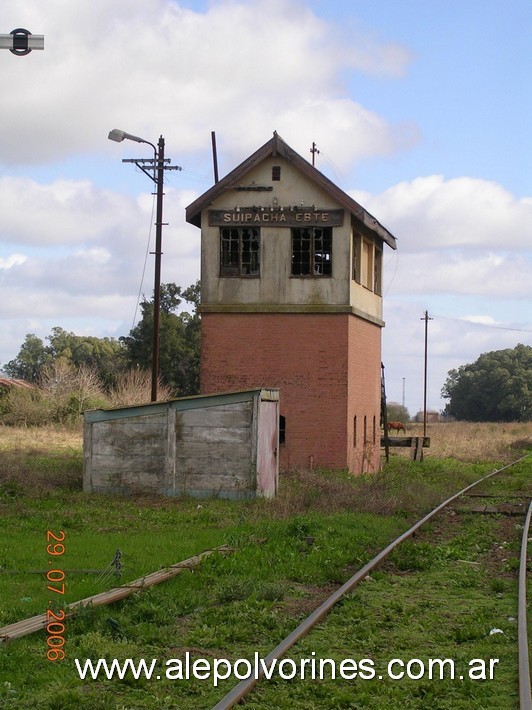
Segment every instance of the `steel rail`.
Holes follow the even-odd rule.
[[[527,626],[527,596],[526,591],[528,551],[528,539],[530,524],[532,513],[532,501],[529,506],[523,530],[521,546],[518,591],[518,638],[519,660],[519,684],[520,710],[531,710],[532,703],[529,658],[528,649]]]
[[[265,659],[256,673],[241,681],[214,706],[213,710],[228,710],[241,701],[255,686],[264,675],[266,669],[270,670],[271,664],[283,655],[325,617],[334,605],[350,592],[401,543],[413,535],[420,527],[431,519],[452,502],[482,482],[527,458],[528,454],[484,476],[452,496],[440,504],[392,542],[357,572],[313,612],[293,631],[275,647]]]

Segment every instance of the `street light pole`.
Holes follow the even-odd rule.
[[[107,137],[111,140],[120,142],[126,139],[150,145],[154,151],[154,159],[123,159],[123,162],[133,162],[156,184],[156,232],[155,259],[154,294],[153,317],[152,364],[151,389],[151,402],[157,401],[159,362],[160,307],[161,293],[161,268],[162,246],[164,170],[183,170],[178,166],[164,165],[171,161],[164,156],[165,145],[164,136],[160,136],[157,147],[152,143],[136,136],[114,128]],[[149,166],[153,166],[153,175],[148,170]]]

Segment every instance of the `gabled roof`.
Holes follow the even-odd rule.
[[[289,146],[275,131],[273,137],[260,148],[198,198],[186,208],[186,221],[201,228],[201,212],[213,202],[220,195],[229,189],[237,187],[242,177],[268,157],[282,156],[308,178],[320,187],[338,203],[377,236],[381,238],[393,249],[397,248],[395,237],[359,204]]]
[[[19,379],[4,378],[0,378],[0,387],[4,387],[8,388],[12,387],[26,389],[35,389],[34,385],[26,381]]]

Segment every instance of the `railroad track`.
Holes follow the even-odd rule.
[[[324,619],[334,606],[366,579],[370,573],[383,563],[401,544],[413,536],[427,523],[453,504],[464,498],[480,485],[506,471],[516,464],[530,457],[527,455],[511,463],[484,476],[447,499],[418,521],[381,551],[332,594],[275,647],[262,661],[259,672],[240,682],[217,703],[212,710],[228,710],[244,700],[276,662],[280,659],[299,641]],[[511,500],[512,513],[516,513],[516,505],[521,505],[521,516],[525,516],[521,544],[518,592],[519,596],[518,604],[519,691],[520,710],[532,710],[531,687],[528,650],[526,602],[527,548],[532,510],[532,503],[528,495],[502,494],[486,494],[479,495],[502,500]],[[512,514],[500,503],[492,506],[484,505],[484,509],[476,511],[471,506],[469,511],[490,514]]]

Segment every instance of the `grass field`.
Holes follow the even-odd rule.
[[[28,617],[77,600],[224,543],[232,546],[232,554],[209,557],[198,569],[111,606],[89,609],[66,623],[64,660],[47,660],[46,634],[42,632],[0,645],[0,708],[91,709],[211,708],[236,681],[228,679],[214,689],[211,682],[143,679],[79,680],[73,658],[181,659],[187,651],[199,658],[252,658],[255,651],[266,654],[352,573],[438,501],[501,464],[518,458],[532,443],[532,424],[468,425],[453,423],[428,426],[432,444],[423,463],[413,463],[399,449],[379,475],[353,477],[344,472],[294,471],[282,476],[280,493],[274,501],[238,502],[88,496],[81,493],[82,451],[80,431],[0,428],[0,626]],[[329,618],[292,650],[291,659],[309,656],[328,658],[375,658],[378,666],[387,658],[450,657],[465,665],[468,658],[500,658],[497,679],[489,682],[423,681],[388,682],[323,680],[298,682],[277,680],[260,684],[247,706],[259,709],[274,708],[516,708],[515,592],[519,529],[502,521],[492,524],[478,517],[456,524],[446,516],[405,547],[330,614]],[[51,601],[44,574],[48,561],[46,531],[64,532],[65,553],[53,561],[66,575],[65,594]],[[509,481],[514,492],[530,491],[531,458],[512,469]],[[105,570],[119,548],[123,565],[121,580],[79,570]],[[501,565],[494,569],[489,555],[497,549]],[[489,631],[497,626],[505,633],[490,636]]]
[[[427,434],[431,439],[431,446],[426,451],[426,455],[439,458],[453,458],[464,461],[505,461],[515,459],[515,453],[527,447],[532,446],[532,422],[502,423],[474,423],[454,421],[427,425]],[[420,436],[423,431],[423,424],[408,425],[408,434]]]

